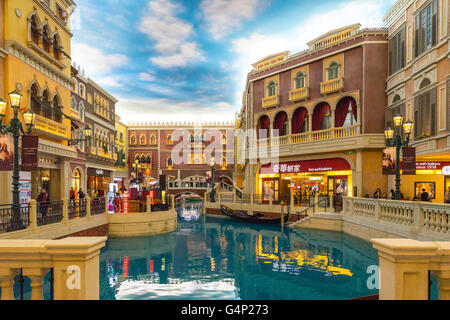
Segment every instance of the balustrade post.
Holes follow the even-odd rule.
[[[104,196],[105,202],[105,214],[108,214],[109,212],[109,206],[108,199],[107,195]]]
[[[254,195],[252,194],[250,194],[250,204],[253,205],[254,203]]]
[[[37,204],[36,200],[32,199],[30,201],[30,210],[29,214],[30,220],[30,228],[36,228],[38,227],[37,222]]]
[[[63,204],[62,212],[63,216],[62,222],[66,222],[69,221],[69,209],[68,207],[69,203],[67,198],[63,198],[62,202]]]
[[[269,205],[272,206],[273,202],[273,195],[270,195],[269,198]]]
[[[233,193],[233,202],[235,205],[237,201],[236,197],[236,193]]]
[[[146,211],[147,213],[151,213],[152,209],[151,211],[151,197],[152,196],[148,195],[146,197]]]
[[[421,202],[414,202],[414,209],[413,213],[414,219],[414,227],[417,233],[419,233],[423,231],[424,223],[424,218],[423,209],[420,203]]]
[[[88,195],[87,194],[85,198],[86,204],[86,216],[89,220],[90,219],[92,215],[91,212],[91,197]]]
[[[445,270],[447,271],[432,271],[432,274],[437,278],[438,282],[438,299],[441,300],[450,300],[450,270]]]
[[[15,300],[14,295],[13,284],[15,273],[13,269],[7,268],[0,268],[0,281],[1,295],[0,300]]]
[[[217,193],[218,199],[218,203],[221,204],[221,193],[219,192]]]
[[[46,274],[49,270],[48,269],[34,268],[24,268],[23,271],[23,275],[28,277],[31,281],[31,300],[43,300],[43,280]]]
[[[174,211],[175,208],[175,197],[174,195],[170,195],[171,207]]]
[[[376,201],[375,208],[375,214],[376,220],[378,223],[381,219],[382,213],[381,200],[379,199],[374,200]]]
[[[291,191],[290,198],[290,209],[291,214],[294,213],[295,209],[295,205],[294,200],[295,202],[294,195]]]

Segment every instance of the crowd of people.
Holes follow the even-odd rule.
[[[388,195],[386,193],[382,192],[380,188],[377,188],[373,195],[374,200],[375,199],[384,199],[395,200],[396,196],[396,192],[392,188],[390,191]],[[421,196],[414,196],[413,201],[416,201],[431,202],[431,197],[429,193],[424,189],[422,189],[420,195]],[[401,191],[400,194],[400,200],[406,200],[406,199]],[[449,199],[449,204],[450,202],[450,187],[449,189],[448,195]],[[365,194],[365,198],[370,198],[369,194]]]

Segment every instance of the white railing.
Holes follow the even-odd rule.
[[[373,226],[375,224],[382,229],[388,231],[396,230],[405,235],[415,235],[422,234],[424,239],[429,236],[439,239],[450,239],[450,205],[424,202],[402,201],[379,199],[375,199],[344,197],[344,201],[343,214],[351,219],[356,218],[360,222]]]
[[[267,145],[268,146],[274,146],[292,144],[296,144],[330,140],[334,139],[338,139],[357,136],[359,132],[360,125],[358,123],[357,125],[342,127],[326,129],[327,130],[312,131],[308,132],[277,137],[271,138],[259,139],[258,142],[259,146]]]

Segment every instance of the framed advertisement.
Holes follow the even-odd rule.
[[[386,148],[383,150],[382,167],[382,171],[383,175],[395,175],[396,173],[396,165],[397,167],[396,158],[396,148]]]
[[[429,199],[436,199],[436,195],[435,190],[436,190],[435,185],[437,183],[433,182],[415,182],[415,197],[419,198],[420,199],[421,197],[422,189],[425,189],[425,192],[427,192],[429,196]]]
[[[0,135],[0,171],[13,171],[14,155],[14,148],[13,137],[10,135]]]

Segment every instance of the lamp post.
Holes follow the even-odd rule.
[[[403,123],[403,116],[397,115],[393,118],[394,124],[394,129],[388,128],[385,129],[386,145],[388,147],[396,147],[396,181],[395,200],[401,200],[401,193],[400,188],[401,184],[400,171],[400,149],[409,145],[411,131],[412,133],[413,123],[410,121]]]
[[[13,198],[12,215],[9,229],[12,231],[22,229],[25,227],[20,216],[20,203],[19,180],[20,176],[19,169],[19,138],[25,134],[30,135],[35,121],[35,113],[29,109],[23,113],[24,121],[27,127],[26,133],[18,116],[18,113],[22,99],[22,95],[18,91],[14,91],[10,93],[9,92],[10,104],[13,110],[13,116],[8,125],[3,125],[3,120],[6,115],[7,102],[0,98],[0,132],[6,134],[10,133],[13,135],[14,147],[13,179],[13,192],[12,190]]]
[[[86,126],[84,130],[84,134],[86,138],[80,139],[72,139],[68,141],[68,146],[72,146],[77,145],[81,142],[86,141],[86,142],[91,140],[92,136],[92,129],[88,126],[90,125],[86,125]]]
[[[138,176],[138,172],[141,167],[141,165],[139,161],[139,160],[136,159],[134,163],[132,165],[133,169],[134,168],[136,176],[136,180],[138,184],[139,181]]]
[[[212,187],[210,194],[210,202],[214,203],[215,201],[215,193],[216,195],[215,188],[215,179],[214,175],[215,171],[215,161],[213,157],[211,160],[211,189]]]

